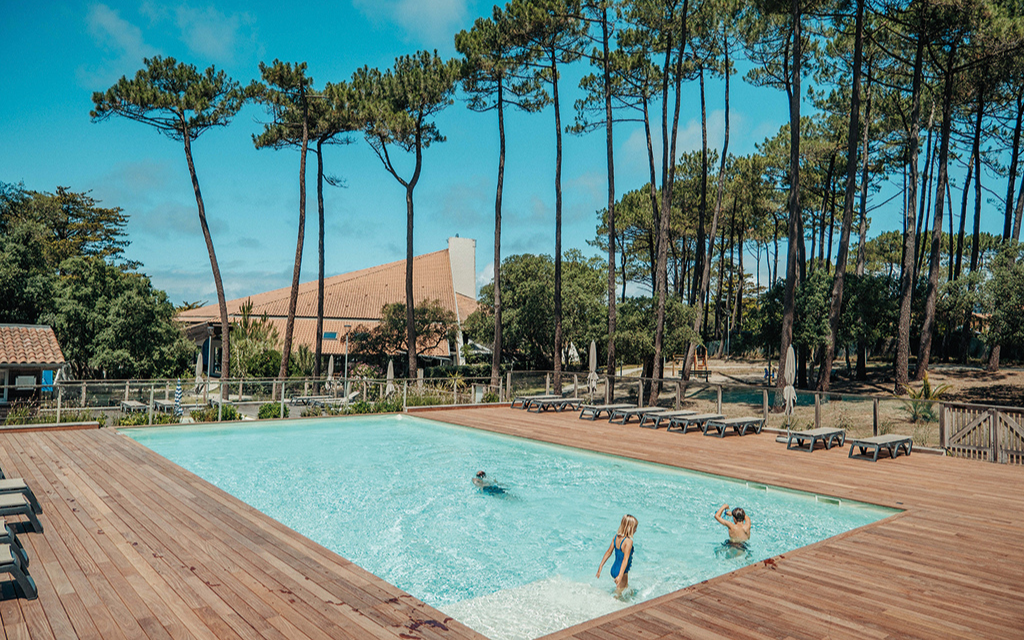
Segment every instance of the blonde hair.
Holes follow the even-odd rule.
[[[623,516],[617,532],[617,536],[621,536],[627,538],[631,538],[637,529],[638,523],[637,519],[631,515],[627,514]]]

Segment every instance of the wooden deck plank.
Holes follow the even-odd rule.
[[[840,449],[805,455],[790,453],[769,434],[721,439],[580,420],[569,414],[528,414],[503,408],[433,411],[423,417],[492,431],[907,510],[902,514],[556,633],[548,639],[605,640],[691,638],[765,639],[1018,638],[1024,625],[1024,582],[1018,578],[1024,542],[1024,475],[1019,468],[922,454],[874,463],[848,459]],[[45,534],[22,533],[41,597],[33,602],[16,598],[10,582],[0,588],[0,638],[142,638],[417,638],[422,640],[481,639],[473,631],[130,440],[109,430],[0,433],[0,464],[8,474],[26,477],[43,505]]]

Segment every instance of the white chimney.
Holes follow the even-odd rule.
[[[448,241],[448,250],[455,292],[471,298],[476,299],[476,240],[467,238],[451,237]]]

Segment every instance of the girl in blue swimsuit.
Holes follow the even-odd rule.
[[[616,535],[603,556],[596,577],[600,577],[604,564],[614,552],[614,560],[611,569],[611,573],[616,585],[616,594],[617,598],[628,586],[628,573],[631,567],[633,551],[633,537],[638,525],[637,519],[628,514],[622,518]]]

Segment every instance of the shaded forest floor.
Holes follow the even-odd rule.
[[[933,386],[946,385],[950,387],[942,396],[943,400],[960,402],[1024,407],[1024,368],[1014,365],[994,373],[988,373],[981,364],[966,365],[938,363],[929,369],[929,381]],[[874,394],[892,394],[894,380],[891,362],[885,361],[869,361],[866,380],[856,380],[852,372],[848,372],[845,361],[836,360],[832,381],[832,390],[839,393]],[[721,359],[709,359],[709,368],[712,372],[711,381],[722,383],[737,382],[763,384],[766,364],[763,360],[735,358]],[[911,382],[911,388],[920,388],[921,382]]]

